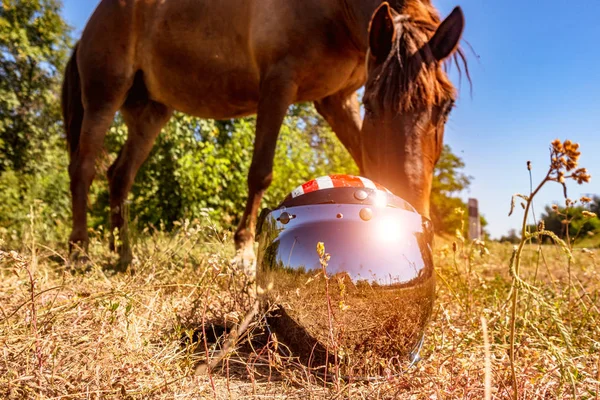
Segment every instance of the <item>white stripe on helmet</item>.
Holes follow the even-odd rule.
[[[374,189],[376,190],[377,189],[375,184],[370,180],[366,178],[362,177],[359,177],[359,178],[362,182],[365,188]]]
[[[316,180],[319,190],[324,189],[334,188],[334,185],[332,180],[331,177],[327,176],[323,176],[316,179]]]
[[[295,198],[304,194],[304,190],[302,184],[295,189],[293,190],[291,194],[292,194],[292,198]]]

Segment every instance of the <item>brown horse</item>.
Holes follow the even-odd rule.
[[[87,245],[87,196],[95,171],[95,160],[103,145],[103,140],[116,112],[120,110],[129,129],[127,142],[108,172],[112,229],[119,228],[125,239],[127,222],[124,203],[138,170],[147,157],[156,138],[174,110],[205,118],[225,119],[257,114],[255,145],[248,179],[249,195],[246,208],[235,236],[238,259],[247,267],[254,257],[253,246],[256,216],[263,193],[270,186],[275,148],[281,124],[289,106],[297,102],[312,101],[367,177],[371,177],[406,198],[421,212],[427,215],[433,167],[441,151],[444,122],[454,98],[453,89],[439,63],[456,52],[464,24],[462,12],[457,8],[441,25],[437,12],[428,0],[395,0],[393,8],[379,0],[102,0],[86,26],[66,68],[62,104],[71,160],[70,168],[73,215],[73,228],[69,244]],[[362,127],[356,92],[366,81],[366,120]],[[120,253],[122,262],[130,262],[131,251],[125,240]]]

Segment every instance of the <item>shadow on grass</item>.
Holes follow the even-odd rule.
[[[334,363],[334,359],[318,341],[297,325],[289,315],[282,309],[278,309],[261,319],[255,326],[243,333],[233,348],[212,369],[212,374],[243,381],[257,383],[280,382],[290,378],[294,374],[307,378],[311,371],[317,373],[312,375],[312,380],[321,382],[330,381],[334,374],[322,376],[319,372],[325,370],[325,365]],[[217,353],[222,347],[228,335],[232,334],[235,328],[233,325],[227,326],[218,322],[210,321],[204,327],[200,326],[188,327],[189,331],[181,335],[180,339],[182,348],[192,348],[195,353],[205,358],[207,349],[212,353]],[[204,359],[199,365],[205,363]],[[293,336],[288,333],[294,332]]]

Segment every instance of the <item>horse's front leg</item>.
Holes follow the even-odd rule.
[[[319,113],[326,120],[342,143],[349,152],[362,172],[362,160],[361,141],[360,137],[362,124],[358,99],[356,91],[342,91],[315,102],[315,107]]]
[[[254,239],[257,215],[264,192],[269,186],[272,180],[272,171],[277,139],[284,118],[288,108],[294,101],[297,91],[297,85],[289,76],[288,71],[282,73],[278,71],[271,71],[261,83],[253,157],[248,176],[248,186],[249,192],[245,210],[235,235],[236,254],[235,263],[241,268],[253,279],[255,274],[255,266]]]

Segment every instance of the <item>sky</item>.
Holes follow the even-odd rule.
[[[459,89],[459,99],[446,125],[445,141],[466,164],[464,172],[473,178],[469,189],[460,195],[465,199],[474,198],[478,199],[480,212],[489,222],[487,229],[495,239],[505,234],[511,229],[520,229],[523,212],[519,206],[512,217],[508,217],[512,194],[529,192],[529,178],[526,163],[531,160],[534,185],[541,181],[549,168],[549,143],[555,139],[569,139],[581,145],[580,166],[587,168],[592,177],[591,184],[568,183],[568,197],[575,199],[587,194],[600,194],[600,52],[596,50],[600,35],[600,25],[597,21],[600,10],[600,1],[534,0],[432,0],[444,17],[459,5],[465,14],[466,23],[462,45],[467,54],[472,82],[472,91],[465,76],[460,83],[456,68],[451,69],[451,78]],[[94,0],[64,0],[63,15],[74,29],[73,36],[78,37],[98,2]],[[562,186],[551,182],[536,197],[535,207],[537,217],[547,204],[564,204]]]

